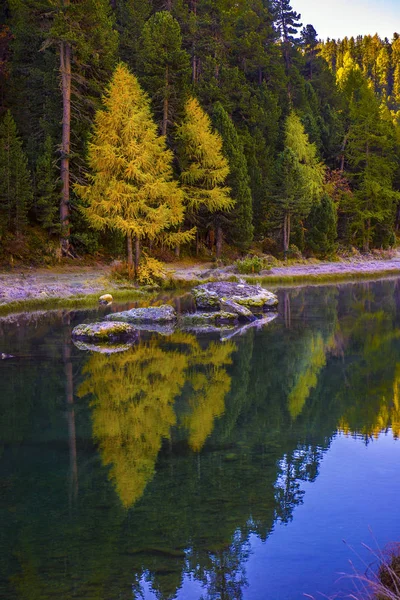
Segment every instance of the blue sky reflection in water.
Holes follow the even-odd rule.
[[[251,331],[221,344],[219,338],[178,333],[171,336],[143,337],[140,345],[126,353],[109,357],[83,352],[70,343],[72,325],[94,316],[89,313],[55,313],[18,322],[0,319],[2,350],[25,358],[0,364],[0,521],[0,596],[11,600],[140,598],[152,599],[207,600],[295,600],[307,594],[332,594],[349,586],[349,581],[338,581],[338,571],[350,571],[348,560],[358,561],[343,539],[369,562],[373,561],[360,543],[374,544],[369,527],[380,546],[400,538],[399,496],[400,432],[400,280],[365,284],[301,288],[280,291],[280,316],[262,332]],[[68,394],[66,383],[73,384],[74,395]]]

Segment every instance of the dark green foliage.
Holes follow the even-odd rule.
[[[252,198],[249,184],[250,180],[248,172],[246,159],[244,154],[243,147],[234,125],[226,112],[220,103],[217,103],[214,108],[213,118],[214,126],[220,134],[223,140],[223,152],[229,163],[230,172],[226,182],[227,186],[231,188],[231,196],[235,201],[235,206],[230,216],[231,223],[226,236],[228,240],[242,250],[246,250],[249,246],[253,239],[252,210]]]
[[[295,37],[298,33],[298,29],[303,25],[300,22],[301,15],[292,9],[290,5],[290,0],[272,0],[272,4],[275,18],[275,23],[277,28],[280,33],[282,39],[285,43],[297,41]]]
[[[155,114],[157,119],[161,124],[161,133],[166,136],[169,124],[174,123],[177,110],[182,107],[185,99],[185,87],[187,87],[190,66],[188,53],[182,48],[182,38],[179,23],[167,10],[155,13],[146,23],[142,32],[139,54],[139,74],[144,85],[151,96]]]
[[[324,194],[321,199],[320,203],[312,207],[309,215],[305,223],[306,231],[306,248],[314,254],[323,258],[333,254],[337,247],[336,241],[337,235],[337,212],[335,204],[328,194]]]
[[[151,100],[153,112],[176,158],[178,151],[177,129],[182,121],[183,107],[189,96],[195,97],[214,121],[224,140],[223,149],[232,166],[228,181],[237,207],[228,215],[213,215],[214,224],[207,222],[202,229],[223,228],[225,239],[242,251],[248,249],[253,237],[259,242],[268,236],[276,248],[282,241],[280,217],[283,206],[296,205],[296,211],[290,213],[291,243],[317,254],[331,252],[323,248],[318,251],[306,216],[312,204],[304,195],[300,203],[290,195],[291,178],[281,179],[291,159],[284,148],[285,122],[294,109],[310,142],[315,143],[315,159],[346,177],[350,192],[344,203],[335,198],[339,216],[339,242],[366,248],[392,245],[400,220],[400,149],[398,129],[400,121],[400,38],[396,34],[390,42],[373,35],[320,42],[313,24],[300,25],[301,17],[286,0],[70,0],[6,0],[0,6],[0,115],[12,110],[34,180],[34,204],[27,214],[32,225],[38,225],[50,234],[58,228],[58,196],[61,192],[59,155],[63,117],[60,78],[60,44],[70,44],[72,53],[71,148],[69,154],[71,185],[85,182],[87,146],[94,114],[116,61],[123,60],[139,79]],[[116,247],[110,235],[90,241],[73,193],[69,202],[72,234],[81,254],[99,244],[99,249]],[[314,206],[309,217],[323,208]],[[178,160],[173,165],[178,176]],[[304,199],[307,210],[301,208]]]
[[[119,33],[119,58],[128,65],[132,71],[136,71],[138,55],[140,48],[141,36],[144,25],[150,16],[152,11],[151,4],[151,0],[142,0],[138,1],[132,0],[114,0],[113,4],[116,22],[116,26]]]
[[[36,165],[35,205],[37,220],[42,224],[43,228],[48,229],[53,231],[58,229],[59,225],[59,187],[57,184],[57,175],[54,146],[51,136],[47,136],[43,148],[43,150],[38,159]]]
[[[7,229],[19,234],[27,221],[27,215],[32,202],[32,191],[31,178],[27,164],[27,159],[22,147],[22,142],[17,133],[16,125],[10,111],[7,111],[0,124],[0,227],[3,232]]]

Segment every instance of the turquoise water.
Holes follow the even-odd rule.
[[[85,599],[208,600],[288,600],[348,593],[354,589],[354,581],[339,574],[352,572],[350,560],[361,573],[377,559],[363,544],[376,548],[400,539],[400,279],[364,284],[294,288],[279,291],[280,315],[262,330],[251,329],[222,342],[219,335],[197,335],[182,332],[169,335],[142,334],[140,343],[127,352],[106,356],[77,349],[70,340],[73,325],[99,317],[100,311],[33,313],[28,317],[0,318],[0,351],[16,355],[14,359],[0,361],[0,597],[9,600]],[[174,298],[179,307],[187,306],[187,298]]]

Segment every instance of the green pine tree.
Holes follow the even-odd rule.
[[[38,159],[36,165],[36,177],[35,196],[36,214],[38,221],[42,224],[43,228],[51,230],[58,230],[59,226],[59,191],[57,183],[57,175],[53,141],[51,137],[47,135],[43,148],[43,150]]]
[[[4,116],[0,124],[0,225],[3,230],[7,228],[17,233],[21,232],[22,228],[27,222],[27,218],[28,212],[31,206],[33,197],[31,179],[27,164],[27,159],[22,147],[22,142],[18,135],[16,125],[10,111],[7,111]]]
[[[182,38],[179,23],[168,11],[161,11],[152,16],[144,26],[141,40],[139,58],[139,73],[144,86],[151,96],[157,120],[161,123],[161,134],[166,136],[169,125],[174,122],[177,110],[183,101],[184,89],[187,83],[190,67],[189,56],[186,51],[182,49]]]
[[[337,247],[336,241],[337,237],[337,210],[335,204],[328,194],[322,194],[321,203],[313,205],[305,224],[306,232],[306,248],[312,251],[315,255],[323,258],[333,254]]]
[[[220,103],[217,103],[214,108],[213,121],[216,129],[221,135],[223,142],[223,151],[229,163],[230,172],[225,183],[231,188],[231,197],[236,202],[230,218],[230,224],[227,234],[232,243],[242,250],[247,250],[252,241],[254,229],[252,223],[253,214],[252,207],[252,200],[248,170],[242,143],[231,119]]]

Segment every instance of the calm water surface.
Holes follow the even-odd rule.
[[[253,329],[222,342],[219,336],[178,332],[169,335],[145,334],[135,348],[109,356],[77,349],[71,342],[70,332],[74,324],[99,317],[99,311],[36,313],[25,319],[10,317],[0,319],[0,351],[17,355],[14,360],[0,362],[0,597],[9,600],[132,600],[140,597],[149,600],[291,600],[350,592],[353,584],[339,573],[351,573],[350,560],[362,571],[375,559],[361,544],[377,547],[400,538],[400,279],[375,283],[280,290],[280,315],[262,331]],[[175,302],[184,307],[185,298]]]

